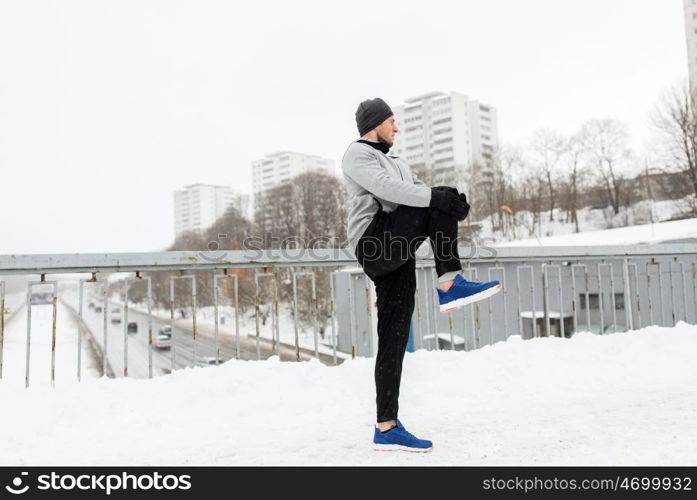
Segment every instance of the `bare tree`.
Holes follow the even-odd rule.
[[[556,204],[557,194],[556,186],[558,181],[557,177],[560,164],[568,143],[564,137],[554,131],[547,129],[539,129],[533,135],[531,142],[531,147],[532,159],[536,167],[540,170],[545,182],[549,205],[550,221],[554,221],[554,209]]]
[[[651,117],[653,123],[664,139],[668,155],[679,171],[683,172],[691,185],[693,194],[697,197],[697,109],[697,97],[694,92],[690,91],[688,83],[668,89],[653,112]],[[693,205],[693,214],[696,209]]]
[[[581,193],[584,188],[586,177],[587,179],[585,164],[588,152],[586,140],[582,133],[578,133],[568,139],[565,156],[566,166],[566,174],[567,192],[565,198],[567,212],[569,221],[574,224],[574,229],[577,234],[580,230],[578,216],[579,205]]]
[[[619,213],[626,181],[626,168],[631,157],[631,153],[628,146],[629,136],[627,127],[624,123],[612,118],[593,119],[585,123],[582,127],[582,133],[586,142],[591,166],[601,182],[603,186],[608,202],[611,206],[615,215]]]
[[[295,177],[265,193],[258,194],[255,200],[255,231],[265,248],[340,248],[346,241],[347,198],[344,186],[336,177],[320,172],[309,172]],[[329,281],[332,268],[322,267],[314,269],[316,281],[316,304],[312,299],[312,289],[305,276],[302,283],[298,283],[298,319],[305,323],[312,322],[316,311],[321,335],[324,331],[329,317],[330,306]],[[292,285],[293,273],[299,270],[293,267],[274,270],[280,288],[280,298],[287,303],[292,303],[294,297]]]

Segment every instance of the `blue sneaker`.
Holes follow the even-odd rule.
[[[460,308],[466,305],[489,297],[500,291],[503,288],[499,281],[481,282],[467,281],[462,275],[458,274],[455,278],[452,286],[446,293],[438,289],[438,293],[441,312],[449,312]]]
[[[374,451],[400,451],[419,452],[423,453],[430,452],[433,448],[432,441],[419,439],[414,436],[405,429],[398,419],[395,426],[383,433],[376,426],[374,436]]]

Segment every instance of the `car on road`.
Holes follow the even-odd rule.
[[[121,323],[122,319],[122,317],[121,308],[117,307],[118,308],[113,308],[111,314],[111,322],[114,323]]]
[[[165,333],[159,333],[153,340],[152,344],[154,348],[161,349],[170,349],[172,345],[172,338],[171,334]]]
[[[97,313],[101,313],[103,310],[102,306],[98,305],[96,305],[94,309],[95,312]]]
[[[202,367],[219,365],[225,362],[221,359],[218,359],[214,356],[202,356],[197,359],[196,365]]]
[[[138,329],[138,324],[137,322],[129,321],[127,327],[127,332],[130,333],[137,333]]]
[[[90,309],[94,309],[95,305],[94,302],[89,302],[88,307]]]

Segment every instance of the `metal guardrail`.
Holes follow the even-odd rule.
[[[697,322],[697,245],[685,244],[570,247],[481,247],[460,249],[465,274],[471,279],[500,279],[505,291],[486,300],[447,314],[440,314],[435,290],[437,282],[429,244],[423,244],[417,253],[417,287],[414,320],[415,343],[417,348],[475,349],[519,333],[524,338],[555,335],[566,337],[598,320],[601,334],[607,327],[630,329],[651,324],[671,325],[680,320]],[[140,272],[213,270],[214,310],[214,350],[217,363],[221,358],[218,318],[220,279],[231,279],[234,283],[236,357],[240,352],[240,328],[238,310],[238,275],[229,272],[234,269],[255,269],[255,345],[257,358],[261,360],[259,278],[270,278],[273,296],[271,349],[279,356],[281,349],[278,282],[271,268],[298,267],[292,274],[295,360],[301,358],[297,330],[299,304],[297,298],[299,278],[310,278],[314,344],[314,355],[318,357],[317,294],[314,268],[322,266],[353,267],[355,276],[346,282],[341,271],[332,273],[330,283],[332,359],[337,364],[337,350],[354,356],[375,354],[370,338],[375,336],[376,313],[371,302],[371,284],[348,249],[250,251],[84,254],[0,255],[0,275],[41,275],[41,281],[32,281],[27,292],[26,386],[29,382],[31,334],[31,286],[53,284],[53,297],[51,382],[55,382],[55,308],[59,293],[57,280],[46,281],[45,276],[69,273],[91,273],[92,277],[79,280],[77,379],[80,380],[83,307],[83,287],[87,284],[100,286],[103,305],[103,369],[106,374],[108,352],[106,281],[96,279],[100,272],[134,272],[135,276],[124,280],[123,333],[123,376],[128,377],[128,288],[141,281],[147,284],[148,328],[148,376],[153,377],[152,287],[149,277],[141,277]],[[174,281],[183,277],[191,280],[192,318],[191,338],[195,363],[198,352],[196,278],[193,274],[170,277],[171,369],[175,369],[177,360]],[[0,307],[0,379],[2,375],[4,308]],[[0,280],[0,306],[4,298],[4,283]]]
[[[518,335],[525,339],[548,336],[569,337],[580,330],[603,334],[634,329],[650,325],[673,326],[678,321],[697,323],[697,244],[670,244],[666,245],[650,245],[574,247],[508,248],[484,249],[474,258],[463,260],[464,277],[473,280],[498,279],[504,283],[503,292],[450,313],[438,313],[437,280],[432,259],[417,260],[416,308],[412,318],[415,348],[466,350],[479,348]],[[377,343],[375,324],[365,312],[374,309],[370,299],[363,298],[365,286],[362,270],[355,268],[340,274],[338,286],[348,297],[344,300],[341,293],[337,295],[338,308],[339,350],[363,356],[375,355]]]

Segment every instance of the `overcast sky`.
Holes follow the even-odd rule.
[[[2,226],[0,254],[31,253],[160,251],[173,241],[173,190],[197,182],[230,185],[242,191],[251,192],[250,161],[269,153],[288,150],[325,156],[339,162],[348,143],[357,136],[353,112],[361,100],[378,96],[393,104],[430,90],[457,91],[497,107],[503,144],[523,142],[537,127],[550,127],[569,134],[588,118],[612,116],[628,122],[637,151],[643,149],[650,136],[647,116],[665,88],[686,79],[687,65],[681,0],[519,0],[283,2],[180,1],[18,1],[0,0],[0,202]]]

